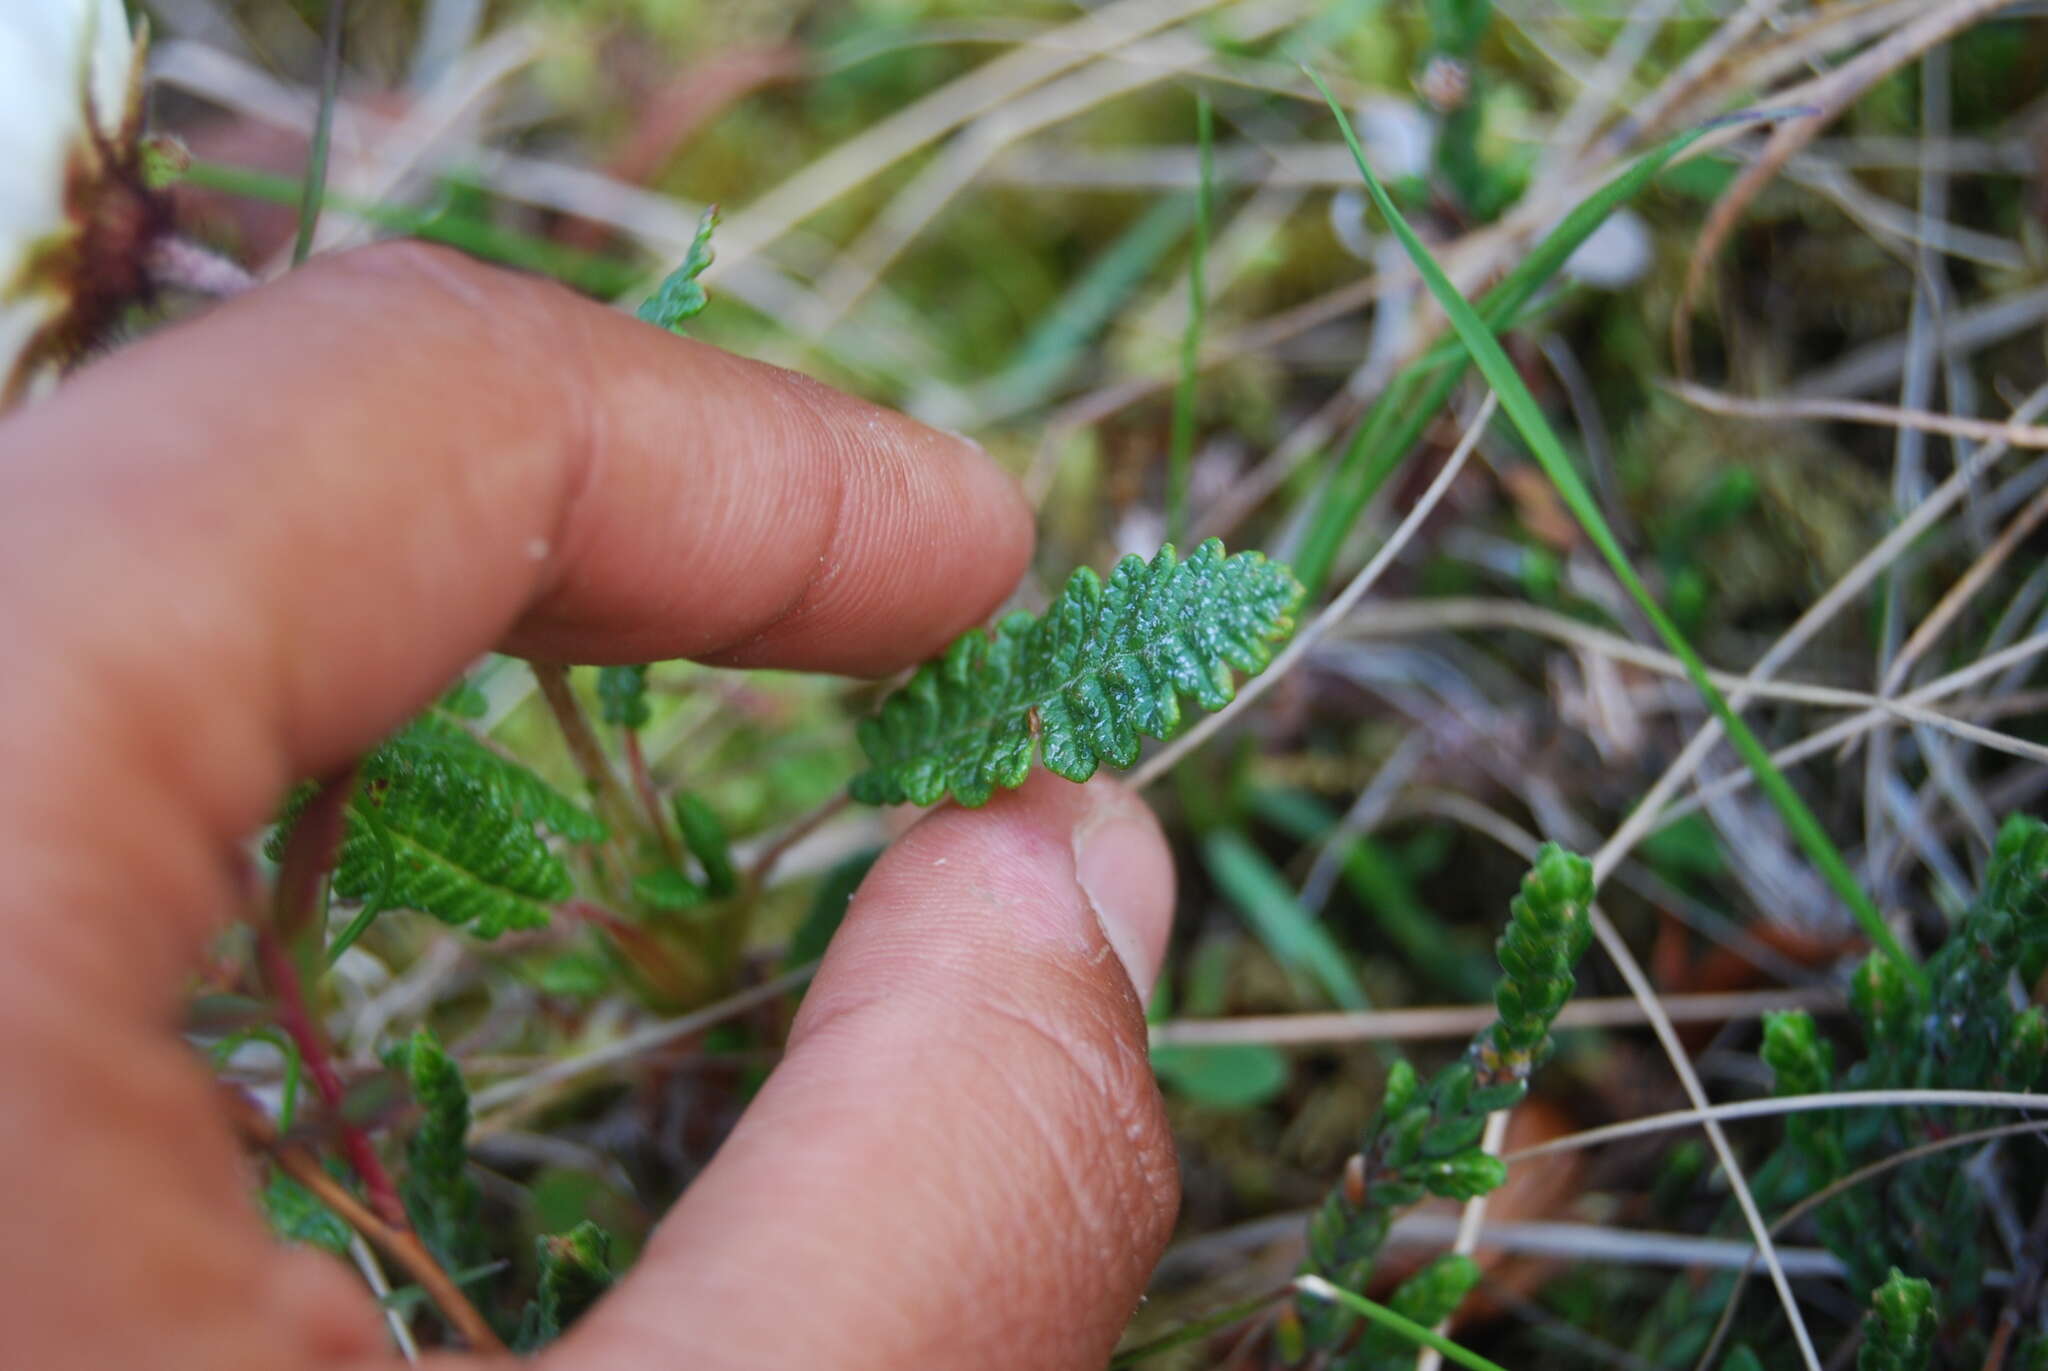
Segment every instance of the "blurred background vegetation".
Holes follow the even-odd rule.
[[[1036,0],[996,5],[918,0],[356,0],[347,9],[320,251],[403,229],[449,240],[631,307],[683,256],[706,204],[723,208],[696,337],[801,369],[979,440],[1016,472],[1040,510],[1038,567],[1015,603],[1040,609],[1068,571],[1161,543],[1179,398],[1192,532],[1295,559],[1350,462],[1388,473],[1331,552],[1326,592],[1363,566],[1437,471],[1486,392],[1467,378],[1431,413],[1398,378],[1444,340],[1443,320],[1368,201],[1304,62],[1331,82],[1381,176],[1462,289],[1477,296],[1607,177],[1669,136],[1746,107],[1795,117],[1719,131],[1616,214],[1515,317],[1503,341],[1644,578],[1709,664],[1740,676],[1819,604],[1781,688],[1747,710],[1862,882],[1909,943],[1936,946],[1981,887],[1999,822],[2048,790],[2039,649],[2048,626],[2044,433],[2028,426],[2048,401],[2042,161],[2048,154],[2048,33],[2040,6],[1912,0]],[[1181,919],[1155,1007],[1158,1066],[1182,1147],[1185,1210],[1133,1344],[1284,1282],[1302,1262],[1306,1215],[1339,1179],[1398,1055],[1440,1066],[1486,1021],[1494,942],[1536,839],[1601,849],[1707,717],[1512,429],[1499,423],[1366,597],[1235,725],[1149,788],[1180,849]],[[850,725],[877,697],[860,683],[656,664],[641,741],[653,783],[709,805],[760,879],[749,944],[717,996],[663,1004],[604,933],[572,918],[485,945],[417,916],[384,918],[340,958],[320,990],[341,1055],[371,1077],[384,1047],[430,1025],[476,1091],[469,1148],[485,1220],[522,1265],[536,1235],[601,1222],[622,1265],[770,1068],[798,991],[770,978],[813,957],[886,820],[825,807],[859,763]],[[1452,1331],[1509,1366],[1692,1366],[1751,1246],[1710,1149],[1669,1131],[1522,1163],[1492,1201],[1479,1285]],[[1802,1008],[1858,1059],[1844,984],[1866,950],[1856,925],[1722,748],[1664,803],[1661,825],[1614,850],[1601,902],[1646,970],[1710,1096],[1768,1094],[1762,1015]],[[177,192],[180,230],[261,274],[288,258],[322,66],[322,6],[273,0],[152,0],[151,117],[198,159]],[[1688,1104],[1616,965],[1595,950],[1578,972],[1598,1025],[1572,1028],[1507,1127],[1508,1150]],[[1952,1318],[1940,1364],[1982,1365],[1999,1318],[2038,1330],[2044,1216],[2037,1137],[1986,1142],[1953,1223],[1990,1273]],[[1856,1345],[1869,1284],[1808,1219],[1782,1234],[1782,1256],[1823,1356]],[[522,663],[492,660],[471,675],[465,713],[568,790],[578,775]],[[1146,1364],[1251,1367],[1274,1355],[1272,1317],[1257,1312]],[[1452,1245],[1458,1206],[1437,1200],[1397,1223],[1374,1293]],[[1778,1210],[1800,1198],[1778,1122],[1731,1133]],[[1770,1365],[1797,1365],[1778,1306],[1752,1293],[1734,1329]],[[250,1045],[226,1069],[254,1086],[277,1083],[277,1054]],[[1864,713],[1868,696],[1907,697],[1937,719]],[[700,1031],[633,1036],[713,999]],[[1214,111],[1210,172],[1198,143],[1197,100]]]

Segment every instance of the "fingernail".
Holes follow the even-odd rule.
[[[1171,915],[1171,873],[1161,869],[1155,826],[1148,816],[1125,814],[1111,815],[1083,825],[1075,834],[1076,877],[1110,945],[1142,1001],[1148,998],[1162,958]]]

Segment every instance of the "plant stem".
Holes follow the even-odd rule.
[[[568,900],[560,909],[606,934],[649,988],[673,1004],[688,1005],[704,993],[710,978],[698,957],[692,956],[688,965],[680,963],[674,952],[683,950],[672,940],[662,940],[625,918],[589,900]]]
[[[1369,1321],[1380,1325],[1421,1346],[1432,1348],[1471,1371],[1506,1371],[1501,1366],[1374,1301],[1335,1286],[1318,1276],[1302,1276],[1294,1284],[1302,1293],[1334,1302]]]
[[[316,783],[316,791],[293,823],[281,858],[272,901],[271,925],[288,945],[317,924],[324,887],[344,835],[348,807],[358,768],[352,763],[339,772]]]
[[[324,198],[334,110],[337,100],[347,0],[327,0],[324,26],[320,97],[310,147],[292,257],[293,266],[301,265],[310,254]]]
[[[569,680],[568,667],[558,664],[534,662],[529,664],[545,701],[556,720],[571,756],[590,788],[599,813],[613,829],[615,836],[624,836],[637,826],[634,806],[605,755],[595,733],[574,696]]]
[[[609,298],[631,288],[648,274],[641,268],[607,258],[590,256],[477,219],[426,209],[359,200],[339,194],[328,194],[324,201],[325,208],[385,229],[453,246],[471,255],[551,276],[587,293]],[[197,159],[179,177],[186,183],[225,194],[274,203],[295,204],[302,186],[298,180],[251,168]]]
[[[749,900],[755,898],[782,858],[799,842],[846,808],[850,802],[850,796],[843,790],[838,792],[805,815],[794,821],[761,852],[746,873],[743,890]]]
[[[246,1144],[267,1154],[284,1172],[395,1261],[424,1289],[474,1352],[503,1353],[507,1348],[415,1234],[405,1227],[391,1225],[328,1174],[309,1149],[280,1140],[268,1117],[238,1089],[223,1091],[232,1122]]]
[[[667,821],[638,730],[631,727],[623,727],[620,731],[623,753],[632,783],[667,862],[679,872],[684,868],[680,844]]]
[[[307,1006],[297,966],[275,928],[266,922],[256,928],[257,958],[262,977],[277,1002],[278,1024],[297,1048],[304,1072],[335,1119],[344,1156],[363,1184],[377,1213],[388,1223],[403,1230],[408,1222],[396,1187],[364,1130],[346,1118],[344,1108],[345,1088],[331,1056],[322,1028]]]

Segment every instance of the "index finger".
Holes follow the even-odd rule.
[[[1030,517],[1010,478],[978,448],[799,376],[668,335],[555,287],[430,248],[400,243],[332,258],[85,368],[51,399],[0,424],[0,639],[11,651],[0,681],[0,764],[23,784],[0,794],[0,823],[27,806],[42,867],[97,850],[106,871],[158,868],[156,886],[127,894],[179,915],[150,923],[190,955],[189,934],[218,920],[220,855],[267,817],[287,781],[341,765],[426,702],[465,664],[493,645],[557,660],[642,661],[672,656],[865,673],[913,662],[992,610],[1029,556]],[[172,812],[126,827],[123,840],[160,847],[156,855],[108,851],[102,807],[108,795],[160,798]],[[210,893],[162,886],[165,864],[209,879]]]
[[[1010,478],[975,446],[785,371],[665,334],[553,287],[410,243],[333,258],[86,369],[50,402],[0,424],[0,616],[36,615],[45,656],[109,666],[188,708],[258,710],[306,772],[370,741],[488,646],[559,660],[626,662],[690,655],[730,663],[876,674],[919,659],[989,612],[1016,581],[1029,554],[1030,518]]]

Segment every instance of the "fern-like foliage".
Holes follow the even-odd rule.
[[[971,631],[919,671],[859,728],[859,738],[871,766],[851,783],[852,797],[867,804],[935,803],[948,793],[968,807],[984,804],[998,787],[1016,787],[1027,777],[1036,749],[1049,770],[1070,780],[1085,781],[1103,762],[1122,769],[1137,761],[1141,737],[1168,738],[1181,726],[1181,696],[1218,710],[1235,696],[1233,672],[1256,673],[1293,629],[1301,588],[1286,567],[1251,551],[1228,556],[1213,538],[1180,562],[1170,544],[1150,561],[1126,556],[1106,582],[1088,568],[1077,569],[1044,614],[1011,613],[990,633]]]
[[[1927,1371],[1940,1325],[1939,1308],[1930,1281],[1909,1277],[1894,1267],[1884,1283],[1871,1292],[1871,1307],[1864,1320],[1864,1340],[1858,1354],[1857,1371]]]
[[[404,1072],[423,1115],[406,1146],[406,1165],[399,1192],[415,1230],[444,1267],[454,1271],[480,1263],[486,1252],[479,1220],[480,1190],[469,1173],[466,1140],[471,1117],[469,1094],[459,1067],[430,1031],[423,1028],[388,1053],[389,1064]]]
[[[2048,1011],[2014,1006],[2008,986],[2035,973],[2048,942],[2048,823],[2016,814],[2001,829],[1981,894],[1927,963],[1928,989],[1923,990],[1887,955],[1870,956],[1852,979],[1850,1002],[1865,1036],[1866,1055],[1838,1070],[1834,1049],[1809,1013],[1794,1010],[1767,1017],[1761,1054],[1780,1095],[1924,1087],[2032,1091],[2048,1072]],[[1984,1358],[1984,1320],[1976,1317],[1985,1294],[1985,1190],[1972,1178],[1969,1152],[1941,1152],[1851,1186],[1815,1211],[1820,1234],[1858,1287],[1871,1290],[1883,1327],[1905,1327],[1904,1315],[1887,1314],[1885,1299],[1905,1300],[1922,1277],[1938,1282],[1942,1304],[1957,1323],[1943,1343],[1943,1364],[1977,1366]],[[1807,1195],[1870,1162],[2001,1120],[1996,1111],[1973,1109],[1920,1110],[1903,1108],[1797,1114],[1784,1119],[1784,1144],[1759,1177],[1760,1198],[1781,1203]],[[1905,1350],[1884,1365],[1927,1365],[1927,1343],[1901,1334],[1893,1340]],[[2021,1342],[2048,1351],[2048,1338]]]
[[[521,1352],[531,1352],[553,1341],[611,1285],[615,1277],[610,1264],[610,1234],[588,1219],[566,1233],[542,1236],[535,1241],[539,1278],[536,1294],[524,1310],[515,1346]]]
[[[714,259],[711,238],[718,221],[718,207],[712,206],[705,210],[690,246],[680,264],[636,310],[637,318],[681,335],[681,325],[702,311],[709,301],[699,277]]]
[[[1424,1085],[1411,1065],[1398,1061],[1388,1074],[1381,1105],[1341,1181],[1309,1221],[1307,1270],[1353,1292],[1364,1290],[1397,1211],[1429,1195],[1464,1200],[1492,1191],[1507,1178],[1504,1164],[1480,1146],[1487,1114],[1517,1104],[1527,1093],[1529,1077],[1550,1052],[1550,1026],[1576,986],[1572,969],[1590,941],[1591,866],[1583,857],[1546,843],[1510,906],[1510,922],[1496,949],[1503,974],[1496,989],[1497,1020],[1473,1038],[1465,1054]],[[1354,1317],[1326,1301],[1302,1299],[1286,1315],[1286,1341],[1302,1351],[1333,1352],[1327,1364],[1338,1371],[1379,1371],[1391,1347],[1370,1335],[1349,1345]],[[1418,1320],[1433,1323],[1448,1315],[1471,1286],[1465,1267],[1440,1264],[1403,1288]]]
[[[526,767],[495,754],[456,723],[431,714],[416,721],[363,759],[332,877],[334,894],[382,909],[411,908],[489,938],[511,929],[545,925],[548,906],[574,893],[569,872],[543,836],[543,830],[573,842],[597,842],[607,836],[603,823]],[[267,848],[274,859],[281,854],[304,793],[289,806]]]

